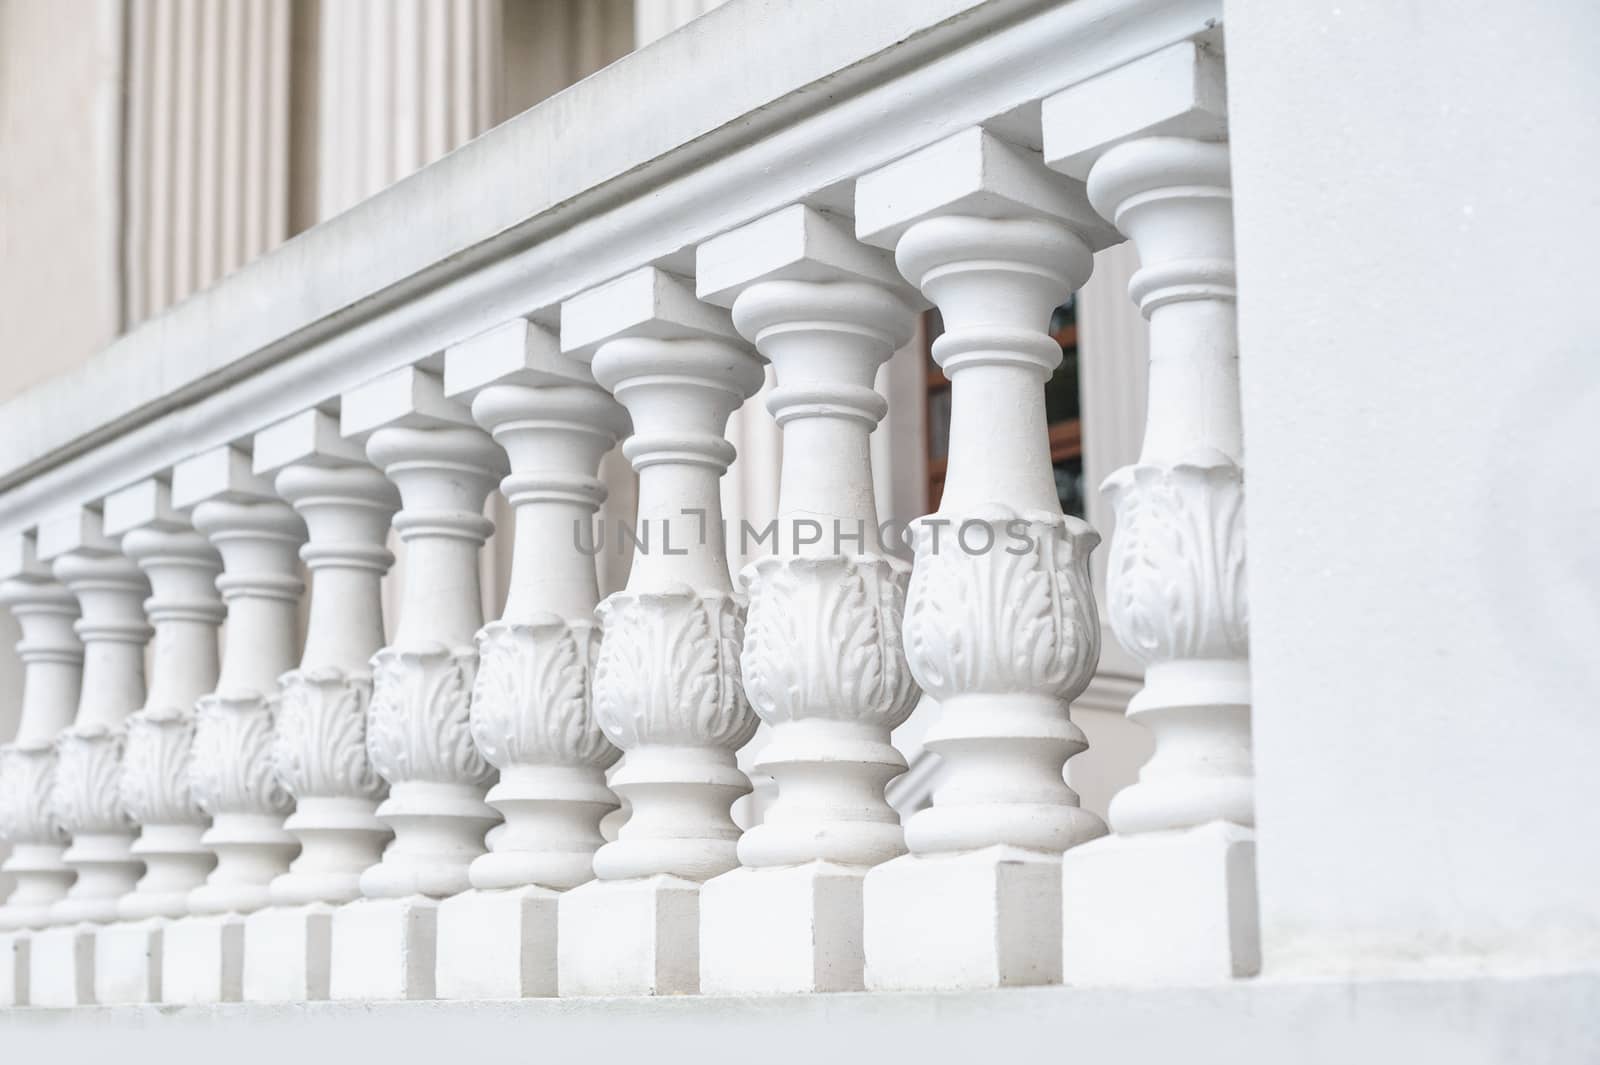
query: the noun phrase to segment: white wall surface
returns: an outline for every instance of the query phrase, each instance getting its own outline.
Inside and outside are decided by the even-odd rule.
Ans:
[[[1416,964],[1558,964],[1600,960],[1600,482],[1600,300],[1594,295],[1600,155],[1600,8],[1590,0],[1432,4],[1369,0],[1228,0],[1226,22],[1238,245],[1241,357],[1249,487],[1249,554],[1265,973]]]

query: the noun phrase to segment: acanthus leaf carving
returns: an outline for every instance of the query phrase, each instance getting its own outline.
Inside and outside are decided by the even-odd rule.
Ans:
[[[487,785],[495,772],[472,741],[470,726],[470,694],[477,668],[477,652],[431,643],[412,649],[386,647],[372,658],[374,688],[368,712],[366,743],[368,754],[378,773],[392,785],[408,781]]]
[[[271,758],[275,698],[253,692],[219,693],[204,696],[198,701],[190,770],[190,784],[194,798],[202,810],[213,817],[225,813],[280,814],[288,812],[293,801],[276,776]]]
[[[743,607],[733,595],[722,593],[701,594],[685,584],[660,592],[617,592],[598,607],[605,631],[594,675],[594,714],[608,738],[625,750],[642,744],[714,746],[736,749],[749,740],[760,723],[745,698],[738,664],[744,624]]]
[[[177,708],[148,708],[130,715],[126,723],[127,736],[119,785],[121,802],[130,817],[138,824],[177,824],[203,822],[204,814],[194,797],[189,781],[189,766],[195,731],[194,714]]]
[[[387,793],[387,785],[374,768],[367,750],[367,721],[373,686],[371,677],[330,667],[292,671],[282,676],[273,747],[273,761],[280,782],[293,797],[355,797],[379,800]]]
[[[126,733],[121,728],[111,729],[96,726],[88,728],[69,728],[59,736],[56,743],[57,761],[51,797],[52,810],[59,823],[70,835],[125,832],[131,824],[120,802],[119,780]]]
[[[0,748],[0,838],[12,844],[52,844],[66,842],[66,835],[57,818],[51,801],[58,758],[53,747],[8,744]]]
[[[591,700],[594,663],[601,642],[598,628],[589,621],[571,622],[549,612],[524,622],[495,621],[487,625],[478,633],[479,665],[471,696],[471,734],[487,761],[500,768],[518,764],[584,764],[605,769],[621,756],[594,719]]]
[[[1117,524],[1107,575],[1109,620],[1121,644],[1147,664],[1178,659],[1246,657],[1248,651],[1243,470],[1224,454],[1209,451],[1172,465],[1133,465],[1117,471],[1107,479],[1104,489],[1115,509]]]

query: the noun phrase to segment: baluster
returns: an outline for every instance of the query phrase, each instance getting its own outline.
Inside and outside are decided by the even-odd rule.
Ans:
[[[587,367],[559,354],[555,337],[538,324],[517,320],[449,350],[446,363],[446,391],[475,391],[473,417],[509,455],[511,472],[500,485],[515,513],[515,536],[508,597],[502,619],[488,623],[477,635],[480,663],[472,694],[471,729],[478,748],[501,775],[486,798],[506,819],[468,870],[472,890],[443,901],[438,911],[438,997],[461,999],[556,995],[557,905],[561,892],[593,878],[593,854],[603,842],[598,822],[619,803],[606,784],[605,771],[620,755],[602,733],[591,711],[592,672],[601,634],[593,616],[598,597],[595,558],[579,545],[591,542],[593,516],[606,495],[597,475],[600,459],[629,428],[625,411],[593,383]]]
[[[345,436],[366,437],[366,454],[398,489],[402,507],[392,523],[406,547],[398,623],[392,643],[373,656],[374,691],[368,713],[367,750],[374,766],[391,788],[375,815],[396,833],[381,859],[359,877],[363,899],[338,908],[333,919],[330,993],[333,998],[430,998],[434,994],[437,900],[467,889],[469,863],[484,851],[483,836],[499,817],[483,800],[494,771],[474,746],[468,727],[469,697],[478,662],[474,638],[483,621],[477,555],[493,528],[482,512],[488,495],[505,469],[503,454],[462,405],[443,397],[438,376],[407,367],[344,395],[340,427]]]
[[[971,128],[860,179],[857,188],[858,231],[868,242],[894,248],[899,269],[940,309],[947,331],[934,342],[933,355],[953,383],[949,469],[939,512],[918,522],[904,625],[906,657],[918,682],[940,705],[924,743],[943,759],[931,807],[915,814],[905,827],[909,854],[872,869],[864,885],[866,983],[873,988],[966,987],[1051,983],[1060,980],[1060,854],[1106,831],[1063,780],[1064,762],[1088,746],[1068,707],[1091,679],[1098,658],[1099,633],[1087,562],[1098,537],[1083,521],[1061,514],[1050,464],[1042,387],[1062,358],[1046,329],[1053,310],[1091,273],[1093,249],[1110,237],[1077,184],[1046,171],[1036,156]]]
[[[651,266],[570,299],[562,308],[562,348],[592,362],[595,378],[629,410],[635,430],[622,449],[639,474],[638,535],[641,541],[625,588],[599,606],[603,635],[594,681],[594,713],[609,739],[626,753],[610,782],[632,809],[617,838],[594,854],[595,881],[569,890],[559,902],[558,964],[562,995],[693,994],[699,985],[699,893],[702,882],[735,867],[738,831],[729,814],[731,803],[751,787],[734,756],[759,724],[742,695],[738,663],[744,612],[729,580],[717,483],[735,454],[723,435],[727,418],[764,380],[763,366],[737,334],[726,311],[698,302],[685,281]]]
[[[215,584],[222,562],[206,538],[193,530],[188,519],[171,508],[168,485],[152,478],[110,495],[103,506],[106,535],[121,536],[122,551],[142,568],[152,588],[144,610],[155,631],[150,657],[149,690],[143,708],[129,716],[119,787],[122,805],[140,830],[131,852],[146,861],[146,872],[132,892],[119,899],[116,912],[123,920],[97,935],[95,964],[96,1000],[101,1003],[161,1001],[160,961],[166,920],[189,913],[187,894],[203,883],[216,858],[202,843],[207,818],[194,799],[188,778],[197,699],[215,688],[218,675],[218,629],[225,612]]]
[[[116,919],[118,899],[133,890],[140,873],[140,860],[130,853],[135,834],[117,794],[127,715],[145,701],[144,646],[151,633],[140,604],[150,588],[138,567],[104,533],[99,508],[82,507],[41,524],[38,535],[38,558],[51,562],[56,578],[77,597],[82,615],[75,628],[85,648],[81,692],[74,722],[57,738],[57,766],[50,799],[56,818],[72,839],[63,859],[78,875],[65,897],[50,907],[51,927],[35,935],[31,946],[30,993],[34,1005],[72,1005],[94,1001],[95,926]]]
[[[740,868],[707,882],[701,896],[701,991],[717,993],[854,990],[863,986],[861,889],[868,868],[906,852],[898,815],[884,800],[884,785],[907,768],[889,733],[909,716],[918,695],[901,648],[901,616],[909,567],[884,553],[879,535],[868,438],[888,406],[872,386],[879,366],[913,335],[914,317],[891,255],[860,244],[839,222],[797,205],[706,243],[698,249],[698,283],[703,299],[732,307],[734,324],[771,361],[778,385],[766,403],[784,435],[776,543],[743,571],[750,599],[741,664],[746,695],[771,732],[755,766],[775,778],[778,795],[761,822],[738,840]]]
[[[216,582],[228,609],[222,659],[216,690],[198,699],[189,781],[197,802],[213,819],[202,841],[219,859],[204,883],[188,895],[192,916],[174,921],[163,935],[163,1000],[170,1002],[238,1001],[242,995],[244,916],[269,904],[269,883],[285,870],[298,845],[282,826],[292,802],[275,776],[271,752],[278,695],[277,678],[297,659],[298,602],[303,589],[296,552],[305,538],[305,523],[275,493],[271,484],[251,472],[249,455],[244,447],[227,445],[180,462],[173,473],[172,498],[174,506],[191,509],[195,528],[206,535],[222,556],[223,572]]]
[[[49,567],[37,559],[33,533],[13,535],[0,546],[0,600],[14,615],[23,635],[16,649],[24,667],[23,694],[17,734],[0,749],[0,832],[13,848],[3,868],[17,883],[0,912],[0,1005],[25,1005],[29,1002],[30,932],[49,923],[49,908],[64,897],[75,875],[62,859],[67,842],[49,802],[56,766],[55,739],[72,722],[79,700],[84,650],[73,626],[80,613],[76,597],[53,578]]]
[[[1128,715],[1151,729],[1157,745],[1135,784],[1117,794],[1109,810],[1114,836],[1068,855],[1064,869],[1066,966],[1069,980],[1190,981],[1251,975],[1260,967],[1256,903],[1242,456],[1231,198],[1221,58],[1194,43],[1182,43],[1057,95],[1044,108],[1045,147],[1052,166],[1086,179],[1093,206],[1136,244],[1142,264],[1128,290],[1150,324],[1149,412],[1139,461],[1109,476],[1104,488],[1117,516],[1106,582],[1110,620],[1118,640],[1146,666],[1145,687],[1129,702]]]
[[[373,767],[366,750],[367,714],[372,692],[371,658],[384,644],[379,582],[394,561],[385,543],[400,498],[392,485],[367,459],[362,446],[340,436],[337,417],[313,408],[255,435],[253,465],[256,474],[273,477],[276,490],[304,518],[309,536],[299,555],[312,574],[304,654],[297,668],[282,675],[272,754],[279,781],[297,804],[283,827],[302,844],[298,858],[267,887],[272,904],[245,919],[243,993],[246,1001],[300,1001],[329,997],[332,914],[336,906],[360,898],[360,875],[377,862],[392,833],[374,814],[388,787]]]

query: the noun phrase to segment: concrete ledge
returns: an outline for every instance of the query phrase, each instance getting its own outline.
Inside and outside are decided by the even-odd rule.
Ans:
[[[604,1060],[696,1065],[758,1057],[764,1065],[814,1065],[818,1061],[914,1061],[921,1065],[967,1065],[979,1061],[1116,1062],[1120,1065],[1236,1065],[1247,1062],[1317,1065],[1448,1062],[1452,1065],[1590,1065],[1600,1058],[1600,970],[1552,975],[1282,983],[1257,980],[1204,988],[1051,988],[917,994],[864,993],[756,998],[587,999],[480,1003],[421,1002],[0,1010],[0,1042],[15,1061],[112,1061],[135,1045],[149,1061],[249,1065],[305,1059],[427,1065],[458,1060],[464,1048],[538,1046],[542,1060]]]

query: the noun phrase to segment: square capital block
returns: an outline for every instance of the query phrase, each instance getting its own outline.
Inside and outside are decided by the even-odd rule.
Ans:
[[[436,428],[458,426],[476,427],[466,405],[445,396],[441,376],[414,366],[406,366],[382,375],[345,393],[341,398],[340,431],[346,437],[362,438],[383,427]]]
[[[365,451],[358,442],[346,438],[342,435],[338,416],[313,407],[258,432],[254,438],[252,470],[259,475],[271,475],[291,464],[306,464],[324,466],[366,465]]]
[[[172,920],[163,931],[161,956],[162,1002],[180,1004],[207,1004],[242,1001],[243,940],[244,918],[236,913],[217,916],[191,916]]]
[[[1063,979],[1068,983],[1192,984],[1221,982],[1255,975],[1261,967],[1253,831],[1222,821],[1184,830],[1106,837],[1068,851],[1063,858]]]
[[[862,899],[866,869],[815,862],[801,866],[773,869],[740,868],[707,881],[700,893],[700,990],[702,994],[774,994],[863,990]]]
[[[666,875],[616,881],[592,881],[563,893],[558,908],[558,981],[561,997],[697,994],[699,987],[699,917],[700,883]]]
[[[492,891],[471,890],[441,901],[438,908],[436,990],[439,999],[462,1000],[505,999],[554,996],[558,993],[557,968],[558,905],[562,893],[538,886]]]
[[[34,580],[53,580],[51,570],[38,556],[36,532],[32,530],[15,530],[0,536],[0,580],[18,578]]]
[[[81,924],[47,928],[33,931],[29,948],[28,996],[30,1006],[67,1007],[94,1003],[95,925]]]
[[[1082,182],[1064,178],[1045,167],[1038,154],[1007,142],[981,127],[971,127],[861,177],[856,184],[856,231],[861,240],[891,250],[912,224],[948,214],[993,218],[1048,218],[1066,224],[1097,249],[1122,239],[1089,205]]]
[[[154,918],[135,922],[119,922],[104,926],[95,934],[95,961],[94,965],[95,1001],[103,1005],[153,1003],[162,1002],[162,941],[166,919]]]
[[[863,888],[863,926],[866,986],[870,990],[944,990],[1046,985],[1061,982],[1061,863],[1060,856],[999,846],[968,854],[898,857],[869,871]]]
[[[329,997],[335,1000],[359,1000],[432,999],[435,993],[438,900],[420,896],[388,899],[362,899],[338,907],[333,913]]]
[[[1115,145],[1143,136],[1174,136],[1205,140],[1224,140],[1228,131],[1224,65],[1221,54],[1199,40],[1183,41],[1078,84],[1042,101],[1042,121],[1045,162],[1053,169],[1083,181],[1097,158]]]
[[[190,528],[190,521],[172,504],[170,487],[163,478],[149,478],[130,485],[107,496],[103,504],[103,531],[107,537],[120,537],[123,533],[146,527],[166,531],[181,531]]]
[[[730,308],[741,291],[758,282],[778,280],[817,282],[850,281],[872,283],[890,287],[914,305],[921,305],[921,297],[904,282],[889,252],[860,243],[846,221],[803,204],[795,204],[707,241],[696,249],[696,286],[700,300]]]
[[[227,445],[208,450],[178,463],[174,468],[171,483],[171,502],[174,507],[187,510],[202,502],[217,500],[232,502],[255,502],[277,500],[271,481],[253,472],[251,456],[245,448],[237,445]]]
[[[32,933],[27,931],[0,932],[0,1008],[29,1005],[29,951]]]
[[[323,902],[293,907],[269,907],[246,916],[244,920],[244,964],[242,978],[242,997],[246,1002],[302,1002],[328,999],[330,992],[331,927],[334,907]]]
[[[98,555],[113,555],[119,553],[118,544],[104,533],[102,512],[98,506],[76,506],[49,516],[40,523],[36,537],[36,556],[39,562],[49,562],[72,551]]]
[[[562,351],[587,363],[604,342],[625,337],[644,337],[660,339],[725,339],[744,345],[726,310],[698,300],[690,282],[654,266],[635,270],[571,298],[562,304],[560,343]]]
[[[587,365],[562,352],[557,334],[539,323],[518,318],[448,348],[445,354],[443,387],[444,395],[465,400],[483,388],[498,384],[530,386],[567,385],[593,385],[593,377]]]

